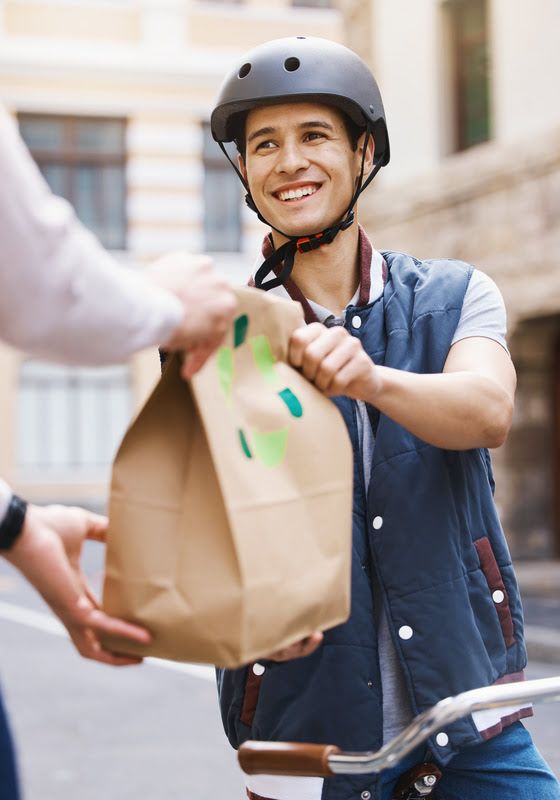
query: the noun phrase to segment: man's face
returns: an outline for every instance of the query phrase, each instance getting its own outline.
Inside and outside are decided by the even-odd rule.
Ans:
[[[353,151],[341,112],[324,104],[308,103],[288,103],[259,108],[249,112],[246,122],[245,135],[246,148],[245,159],[240,159],[240,166],[247,180],[251,194],[262,216],[276,228],[292,236],[309,234],[321,231],[342,218],[349,205],[361,165],[360,147]]]

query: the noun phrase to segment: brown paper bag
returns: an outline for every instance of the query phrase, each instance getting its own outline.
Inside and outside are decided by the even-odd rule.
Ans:
[[[352,495],[352,454],[346,428],[338,409],[285,361],[290,334],[304,322],[300,305],[251,289],[238,289],[239,312],[227,340],[189,384],[180,378],[178,357],[172,357],[160,381],[126,435],[114,462],[109,513],[110,520],[103,604],[108,613],[145,625],[155,636],[150,646],[137,646],[117,639],[105,639],[105,645],[124,652],[234,667],[274,652],[313,632],[343,622],[349,614]]]

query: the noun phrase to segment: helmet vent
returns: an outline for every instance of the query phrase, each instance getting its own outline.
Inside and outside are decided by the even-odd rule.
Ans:
[[[245,63],[240,68],[238,73],[238,77],[241,79],[245,78],[249,73],[250,72],[252,67],[251,63]]]
[[[290,57],[285,60],[284,65],[285,70],[289,72],[293,72],[297,70],[300,66],[300,62],[298,58],[294,57]]]

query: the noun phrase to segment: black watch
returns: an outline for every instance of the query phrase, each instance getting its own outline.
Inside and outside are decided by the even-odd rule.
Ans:
[[[15,494],[13,494],[6,512],[0,524],[0,551],[9,550],[20,535],[23,529],[27,507],[27,502]]]

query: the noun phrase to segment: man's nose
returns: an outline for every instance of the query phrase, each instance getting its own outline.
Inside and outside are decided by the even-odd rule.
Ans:
[[[278,172],[292,174],[308,167],[309,162],[302,147],[296,142],[284,142],[280,150],[279,156],[276,167]]]

